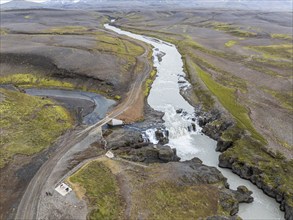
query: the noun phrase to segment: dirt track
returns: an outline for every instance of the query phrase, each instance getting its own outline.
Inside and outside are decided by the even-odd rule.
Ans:
[[[144,62],[144,68],[141,74],[137,78],[131,87],[126,100],[123,102],[106,117],[99,122],[85,129],[80,132],[73,132],[68,139],[67,135],[61,143],[57,151],[48,160],[38,171],[28,186],[24,194],[18,207],[15,219],[36,219],[40,215],[39,211],[40,199],[46,191],[45,187],[48,182],[52,183],[51,190],[56,187],[55,185],[62,175],[58,177],[55,175],[54,177],[54,170],[58,170],[60,164],[58,163],[69,150],[75,146],[80,145],[82,141],[87,139],[93,134],[97,134],[101,129],[101,127],[112,119],[120,115],[128,109],[134,103],[135,103],[139,96],[143,85],[144,80],[148,77],[151,67],[147,61],[148,48],[144,47],[146,51],[138,58],[140,62]]]

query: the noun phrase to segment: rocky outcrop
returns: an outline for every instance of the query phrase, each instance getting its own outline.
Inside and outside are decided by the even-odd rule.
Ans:
[[[253,198],[251,195],[252,195],[252,191],[248,190],[247,187],[243,186],[238,186],[236,191],[234,191],[235,198],[237,199],[239,203],[249,203],[253,202],[254,199]]]
[[[219,166],[232,169],[233,172],[237,174],[241,177],[245,179],[249,180],[264,191],[268,195],[276,199],[281,204],[280,209],[285,212],[285,220],[293,220],[293,199],[283,193],[282,187],[273,186],[266,182],[264,177],[265,175],[264,171],[248,162],[238,161],[237,155],[228,157],[225,156],[225,154],[221,154],[219,158]],[[200,113],[199,120],[199,124],[203,127],[202,132],[209,136],[217,141],[217,146],[216,150],[220,152],[224,152],[228,149],[235,146],[236,141],[246,137],[247,135],[244,131],[239,129],[235,128],[232,121],[221,118],[222,116],[215,111],[208,113]],[[236,193],[236,196],[239,201],[246,202],[251,202],[252,198],[249,193],[242,195]],[[243,188],[238,188],[238,190],[243,191]],[[231,209],[232,213],[237,210]]]
[[[197,113],[199,114],[198,120],[199,126],[203,127],[207,124],[216,120],[219,119],[221,115],[219,111],[215,109],[209,112],[201,112]]]
[[[220,193],[220,203],[222,207],[222,209],[226,212],[227,212],[232,216],[236,215],[238,213],[239,209],[239,203],[235,197],[234,196],[233,192],[229,191],[230,190],[226,190],[221,192]]]
[[[157,142],[161,145],[164,145],[168,143],[169,141],[168,136],[168,132],[164,130],[160,129],[158,130],[156,130],[155,133],[156,139],[160,142]]]
[[[217,119],[217,120],[206,123],[203,127],[202,132],[213,139],[217,141],[219,140],[223,132],[229,128],[229,127],[233,126],[233,122],[230,120]]]
[[[107,144],[106,148],[115,150],[119,148],[131,146],[134,148],[138,148],[142,146],[146,145],[146,143],[143,143],[143,139],[141,135],[140,131],[133,130],[119,129],[112,129],[114,130],[107,129],[103,134]]]
[[[182,162],[185,164],[188,164],[190,168],[191,168],[196,171],[196,175],[192,176],[185,176],[186,179],[192,180],[192,182],[196,181],[207,184],[215,183],[220,181],[223,182],[224,186],[227,188],[229,188],[229,184],[227,183],[227,179],[214,167],[210,167],[203,164],[202,165],[202,161],[198,158],[194,158],[191,160]]]
[[[159,151],[159,159],[165,162],[174,161],[178,161],[181,159],[177,156],[176,152],[177,153],[175,148],[171,149],[171,147],[166,145],[164,146],[160,146],[157,148]]]
[[[227,157],[225,154],[221,154],[219,158],[219,166],[224,168],[228,168],[232,169],[233,172],[237,174],[241,177],[249,180],[253,183],[259,188],[263,190],[265,194],[269,195],[269,196],[274,198],[279,202],[281,203],[280,208],[283,211],[285,211],[285,219],[288,220],[293,220],[293,208],[292,203],[292,199],[288,195],[284,195],[283,190],[282,192],[282,187],[274,187],[270,185],[266,180],[265,182],[265,176],[264,171],[261,170],[257,167],[244,162],[240,161],[236,158],[231,157]]]
[[[158,145],[155,146],[151,144],[147,146],[137,149],[132,149],[128,152],[126,156],[125,155],[124,157],[122,152],[122,157],[134,161],[149,163],[153,163],[155,162],[160,163],[164,163],[174,161],[178,161],[181,159],[177,156],[175,148],[173,150],[170,146],[164,145],[166,146]]]
[[[252,192],[248,190],[245,186],[240,186],[236,189],[238,190],[228,190],[221,192],[220,201],[220,203],[224,211],[228,212],[231,216],[233,216],[237,214],[239,209],[239,203],[249,203],[253,202],[253,197],[251,196]]]
[[[227,180],[215,167],[210,167],[203,164],[201,160],[197,158],[194,158],[191,160],[183,162],[183,164],[187,164],[194,172],[187,172],[187,169],[182,170],[180,175],[182,175],[184,180],[185,184],[192,183],[211,184],[215,184],[220,182],[224,187],[220,191],[219,195],[219,199],[220,205],[224,212],[229,213],[229,215],[234,216],[237,214],[239,207],[239,203],[247,202],[248,203],[253,201],[252,195],[251,197],[252,192],[247,189],[246,187],[242,186],[238,187],[237,190],[230,190],[228,185]],[[224,219],[218,216],[214,216],[209,219]]]
[[[229,140],[224,140],[221,136],[217,142],[217,144],[216,151],[223,152],[227,150],[228,148],[232,147],[233,143],[233,141]]]
[[[285,207],[285,219],[288,220],[293,220],[293,206],[290,206],[286,204]]]

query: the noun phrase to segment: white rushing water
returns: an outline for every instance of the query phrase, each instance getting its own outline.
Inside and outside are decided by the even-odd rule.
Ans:
[[[204,164],[218,168],[228,180],[231,189],[235,189],[240,185],[245,185],[249,190],[253,191],[254,202],[250,204],[240,204],[238,215],[244,219],[254,219],[269,220],[284,219],[284,213],[279,210],[279,205],[274,199],[269,197],[254,185],[248,181],[241,178],[228,169],[223,169],[218,167],[218,159],[219,153],[215,151],[216,146],[216,142],[207,136],[200,133],[200,128],[196,123],[196,132],[189,132],[187,127],[191,125],[194,114],[194,109],[180,94],[180,88],[184,90],[184,86],[189,86],[188,82],[184,83],[182,88],[181,80],[185,74],[183,71],[183,63],[180,54],[175,46],[160,40],[150,38],[125,31],[107,24],[106,23],[105,27],[119,34],[126,35],[132,38],[146,42],[154,47],[154,65],[157,69],[157,77],[152,86],[148,99],[149,105],[154,109],[165,113],[164,117],[165,125],[169,132],[169,145],[176,148],[178,156],[183,160],[188,160],[197,157],[201,159]],[[155,54],[165,53],[160,63]],[[175,112],[179,109],[183,109],[183,113],[179,114]],[[151,135],[152,131],[148,131]],[[180,79],[180,85],[178,82]]]

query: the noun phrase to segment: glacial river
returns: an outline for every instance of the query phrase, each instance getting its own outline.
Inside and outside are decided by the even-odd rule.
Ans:
[[[180,54],[174,45],[160,40],[127,32],[106,23],[106,28],[115,32],[147,43],[153,46],[154,65],[157,69],[157,77],[154,82],[148,98],[149,105],[154,109],[165,113],[164,116],[165,125],[169,132],[169,145],[177,149],[177,154],[183,160],[188,160],[194,157],[198,157],[207,165],[217,167],[228,180],[231,189],[236,189],[240,185],[245,185],[249,190],[253,191],[254,202],[249,204],[240,204],[238,215],[244,219],[254,219],[269,220],[284,219],[284,213],[279,210],[279,204],[272,198],[266,195],[259,189],[249,181],[242,179],[230,170],[218,167],[218,159],[219,153],[215,151],[216,145],[216,141],[201,133],[201,128],[196,124],[197,132],[189,132],[188,127],[193,123],[192,118],[194,118],[194,109],[180,94],[180,90],[190,86],[188,82],[184,79],[183,64]],[[165,54],[159,62],[157,55],[163,53]],[[179,114],[175,112],[179,109],[183,109],[183,113]],[[149,135],[155,132],[148,132]]]

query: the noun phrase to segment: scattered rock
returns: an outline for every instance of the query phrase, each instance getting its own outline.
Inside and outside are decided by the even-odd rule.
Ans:
[[[223,152],[227,150],[228,148],[232,147],[233,143],[234,142],[229,140],[229,141],[224,140],[220,137],[217,143],[216,151]]]
[[[166,146],[159,146],[158,151],[159,149],[159,159],[166,162],[173,161],[179,161],[180,159],[176,154],[176,149],[172,150],[170,146],[164,145]]]
[[[195,123],[192,123],[191,126],[192,126],[192,130],[195,132],[196,131],[196,127]]]
[[[155,134],[156,138],[159,142],[158,143],[162,145],[164,145],[168,143],[169,141],[168,136],[167,136],[165,131],[160,129],[161,130],[156,130]],[[169,136],[169,133],[168,134]]]
[[[234,197],[233,193],[232,193],[229,191],[223,191],[225,192],[220,192],[220,203],[224,211],[228,212],[231,216],[232,216],[236,215],[239,210],[239,202]]]
[[[247,187],[243,186],[238,186],[236,191],[234,191],[235,193],[235,197],[238,201],[239,203],[246,202],[244,203],[249,203],[253,202],[254,199],[253,198],[251,195],[252,195],[252,191],[248,190]]]

